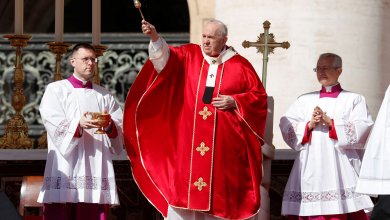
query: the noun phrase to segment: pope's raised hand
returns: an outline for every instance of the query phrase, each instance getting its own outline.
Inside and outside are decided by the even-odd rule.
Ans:
[[[150,39],[154,42],[158,40],[159,36],[154,25],[153,25],[148,22],[144,20],[141,21],[142,26],[141,29],[142,27],[142,32],[146,35],[150,37]]]

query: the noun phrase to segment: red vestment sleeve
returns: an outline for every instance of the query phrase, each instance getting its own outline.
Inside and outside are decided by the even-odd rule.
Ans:
[[[329,138],[336,140],[338,140],[337,134],[336,131],[334,124],[334,120],[332,118],[331,120],[332,124],[330,128],[329,129]]]
[[[79,126],[81,125],[78,125],[76,130],[74,134],[75,139],[76,138],[80,138],[82,136],[83,132],[83,129]]]
[[[154,159],[156,156],[167,159],[172,158],[172,153],[169,149],[175,146],[171,132],[175,133],[179,125],[175,123],[178,114],[177,109],[181,106],[179,101],[172,105],[173,99],[183,100],[182,93],[178,91],[181,87],[171,76],[170,80],[166,80],[168,74],[175,74],[179,68],[175,65],[175,56],[171,55],[167,65],[161,73],[156,72],[151,61],[147,61],[138,75],[127,96],[124,111],[123,130],[125,146],[131,163],[133,176],[142,193],[163,216],[167,217],[168,202],[164,196],[170,189],[166,187],[168,182],[169,174],[168,169],[163,161]],[[161,176],[157,184],[148,171],[149,167],[161,169]],[[155,161],[151,165],[148,161]]]
[[[303,145],[310,142],[311,140],[312,134],[312,130],[310,130],[308,125],[309,123],[309,121],[306,125],[305,130],[301,144]]]
[[[262,145],[264,142],[264,133],[265,125],[267,114],[267,95],[264,88],[255,71],[251,64],[245,59],[239,56],[239,61],[242,65],[238,66],[242,70],[237,70],[235,71],[250,72],[254,74],[245,74],[246,78],[242,81],[246,84],[245,87],[250,89],[246,92],[234,95],[233,96],[237,104],[237,111],[236,111],[239,115],[245,122],[252,131],[260,140]]]
[[[301,144],[303,145],[310,142],[311,140],[312,134],[312,130],[310,130],[308,126],[309,122],[306,125],[305,130]],[[334,126],[334,121],[335,120],[331,119],[332,125],[329,129],[329,138],[336,140],[338,140],[336,130]]]
[[[110,138],[116,138],[118,135],[117,129],[115,124],[111,119],[111,125],[109,129],[109,130],[106,131],[107,136]]]

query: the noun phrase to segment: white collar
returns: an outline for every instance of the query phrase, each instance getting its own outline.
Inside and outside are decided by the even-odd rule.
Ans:
[[[83,80],[78,77],[77,76],[77,75],[73,73],[73,75],[77,80],[81,81],[84,86],[88,81]]]
[[[325,86],[325,91],[327,92],[331,92],[333,87],[338,85],[341,83],[336,83],[336,84],[329,86]]]
[[[209,56],[204,53],[203,48],[202,49],[202,53],[204,57],[204,58],[210,65],[213,64],[218,64],[218,65],[225,62],[232,57],[237,54],[233,47],[231,47],[227,48],[226,45],[218,57],[213,57]]]

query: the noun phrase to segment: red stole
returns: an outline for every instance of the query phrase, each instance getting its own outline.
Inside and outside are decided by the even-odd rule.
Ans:
[[[200,72],[200,79],[198,85],[198,91],[196,99],[194,122],[194,126],[192,151],[192,155],[190,167],[191,171],[190,175],[189,200],[188,208],[194,210],[203,210],[207,211],[210,210],[211,200],[211,191],[213,168],[213,160],[215,137],[215,129],[217,117],[217,112],[215,107],[211,104],[204,104],[202,94],[204,94],[209,65],[204,59],[202,65]],[[223,63],[218,68],[216,76],[216,85],[215,85],[213,97],[218,95],[220,88],[220,82],[223,71]]]

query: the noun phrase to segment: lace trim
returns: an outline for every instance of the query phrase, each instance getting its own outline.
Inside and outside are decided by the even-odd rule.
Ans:
[[[57,189],[79,189],[102,190],[111,190],[115,189],[115,179],[113,178],[104,178],[88,176],[80,176],[78,177],[68,177],[64,178],[60,177],[47,177],[46,176],[45,181],[43,186],[45,190]]]
[[[352,145],[358,143],[357,138],[356,128],[352,122],[346,121],[345,124],[344,128],[344,132],[345,132],[348,143]]]
[[[67,134],[71,121],[65,120],[63,120],[58,126],[55,132],[55,134],[54,136],[56,140],[55,139],[56,146],[60,146],[61,145],[63,140]]]
[[[288,127],[287,133],[286,136],[286,142],[291,146],[295,146],[298,140],[297,139],[296,133],[297,131],[297,123],[291,123]]]
[[[363,195],[355,192],[355,187],[352,188],[345,189],[341,189],[340,191],[333,190],[331,191],[315,192],[307,192],[289,191],[285,191],[283,197],[283,201],[305,203],[311,202],[326,201],[331,201],[344,200],[356,198],[357,198]]]

